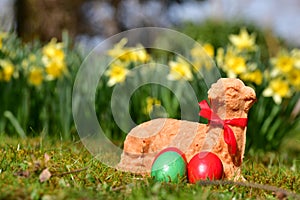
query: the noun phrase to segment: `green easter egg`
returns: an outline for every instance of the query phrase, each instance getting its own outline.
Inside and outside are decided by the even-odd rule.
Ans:
[[[186,163],[182,156],[176,152],[172,151],[168,151],[161,154],[157,157],[152,165],[151,172],[151,177],[153,177],[155,181],[166,182],[177,182],[183,177],[186,175]]]

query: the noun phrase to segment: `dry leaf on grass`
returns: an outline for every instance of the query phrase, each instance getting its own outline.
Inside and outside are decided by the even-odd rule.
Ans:
[[[15,176],[24,177],[26,178],[29,177],[30,173],[29,170],[21,170],[19,171],[14,173]]]
[[[44,155],[44,161],[46,165],[47,163],[51,158],[46,152]]]
[[[40,182],[44,182],[50,179],[51,175],[50,171],[49,171],[47,167],[46,169],[44,169],[41,173],[39,177]]]

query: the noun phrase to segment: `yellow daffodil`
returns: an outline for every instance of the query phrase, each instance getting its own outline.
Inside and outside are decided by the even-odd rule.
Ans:
[[[214,48],[211,44],[207,43],[206,42],[203,46],[203,47],[205,51],[208,55],[209,56],[212,58],[214,57]]]
[[[292,70],[291,72],[289,72],[287,76],[288,80],[292,86],[293,86],[298,90],[300,90],[300,69],[296,69]]]
[[[204,57],[208,55],[208,57],[209,55],[212,59],[214,55],[214,48],[211,44],[207,43],[206,43],[202,46],[198,45],[200,44],[195,44],[195,45],[191,51],[191,55],[195,58],[200,57]]]
[[[63,50],[63,43],[57,43],[56,39],[52,39],[47,45],[43,47],[43,51],[42,49],[43,55],[42,60],[44,64],[46,69],[46,73],[48,74],[47,79],[52,80],[60,77],[67,72],[67,67],[65,61],[65,54]],[[34,58],[29,58],[32,59]]]
[[[122,61],[127,62],[133,61],[134,63],[137,59],[136,54],[131,52],[129,49],[123,49],[123,53],[121,54],[117,57],[114,57]]]
[[[161,104],[160,100],[157,99],[152,97],[147,97],[146,100],[146,106],[145,111],[144,109],[145,114],[149,114],[153,111],[153,107],[156,106],[160,106]]]
[[[36,59],[37,59],[35,54],[30,54],[29,57],[29,61],[32,63],[36,61]]]
[[[257,85],[261,85],[263,80],[263,75],[261,71],[257,69],[258,70],[256,70],[252,72],[247,72],[240,75],[240,77],[243,81],[247,81],[255,83]]]
[[[120,83],[124,82],[128,74],[129,74],[129,70],[123,65],[125,64],[119,61],[114,61],[116,62],[112,63],[109,70],[107,70],[105,74],[109,77],[109,80],[107,84],[110,87],[118,83]]]
[[[202,58],[204,59],[195,59],[192,63],[192,64],[194,71],[198,72],[199,71],[203,68],[201,67],[204,67],[209,70],[210,69],[211,69],[214,64],[212,60],[207,58]]]
[[[203,48],[200,44],[196,43],[193,48],[192,48],[190,52],[192,57],[197,58],[197,57],[201,57],[206,54],[205,53],[205,52]]]
[[[128,39],[126,38],[124,38],[120,40],[120,42],[114,45],[113,49],[111,49],[106,53],[110,56],[114,58],[118,58],[122,55],[126,53],[126,50],[124,50],[124,47],[128,41]]]
[[[0,32],[0,49],[2,49],[3,45],[3,39],[7,37],[7,33],[5,32]]]
[[[290,72],[293,68],[295,62],[294,58],[289,55],[287,54],[289,53],[281,53],[276,57],[271,59],[271,63],[278,69],[282,72],[286,73]]]
[[[271,80],[268,87],[263,91],[263,96],[268,97],[272,97],[275,103],[277,104],[281,104],[283,98],[288,97],[291,95],[290,87],[289,86],[288,82],[284,80],[281,78],[278,78]]]
[[[5,67],[3,70],[3,80],[7,82],[8,82],[10,81],[12,76],[14,72],[14,68],[13,65],[12,65]]]
[[[23,69],[24,67],[25,71],[27,69],[29,65],[29,61],[27,59],[23,59],[25,60],[22,60],[21,65]]]
[[[240,31],[239,35],[230,35],[229,38],[230,42],[239,50],[243,51],[244,50],[252,51],[256,49],[257,47],[255,43],[256,35],[254,33],[250,35],[249,34],[246,29],[247,28],[242,28]]]
[[[189,80],[189,81],[193,79],[193,77],[192,72],[191,72],[189,63],[188,63],[183,59],[179,57],[178,57],[176,62],[174,61],[170,61],[169,63],[170,69],[171,67],[170,73],[169,73],[167,78],[170,80],[179,80],[184,79]]]
[[[129,62],[141,62],[143,63],[148,61],[150,57],[149,55],[143,47],[142,46],[138,48],[129,48],[125,51],[127,52],[123,54],[118,58],[121,60]]]
[[[2,68],[1,79],[2,80],[8,82],[10,81],[14,72],[14,66],[10,61],[4,60],[0,60],[0,67]]]
[[[42,85],[41,84],[43,80],[43,70],[41,68],[37,67],[34,67],[31,69],[30,70],[28,78],[28,82],[33,85],[36,86]]]
[[[247,71],[246,61],[244,57],[232,55],[227,54],[225,58],[225,62],[223,67],[227,73],[228,77],[230,78],[234,78],[243,73]]]
[[[137,45],[137,47],[135,48],[133,52],[135,53],[136,57],[136,61],[140,62],[144,62],[142,63],[149,61],[150,57],[146,50],[145,49],[142,45]]]
[[[300,69],[300,49],[293,49],[291,52],[291,56],[292,56],[294,60],[294,64],[295,68]]]
[[[219,67],[223,66],[224,62],[224,49],[222,48],[218,48],[217,51],[216,58],[217,64]]]
[[[147,62],[150,58],[149,54],[147,52],[144,47],[140,44],[133,48],[134,47],[128,48],[130,47],[125,47],[126,43],[128,42],[127,38],[123,38],[119,43],[115,44],[113,49],[112,49],[107,52],[110,57],[116,58],[122,61],[129,62]]]
[[[198,45],[200,44],[195,44],[195,45],[191,51],[191,55],[193,60],[193,66],[195,67],[196,71],[199,71],[204,65],[206,68],[207,69],[211,69],[211,68],[213,64],[213,61],[210,59],[214,57],[214,48],[211,44],[207,43],[202,46]]]
[[[50,80],[54,80],[53,79],[59,78],[64,74],[66,73],[66,67],[65,63],[60,61],[54,60],[52,61],[51,61],[47,63],[46,62],[45,70],[48,76],[46,77]]]
[[[65,56],[63,49],[63,43],[57,43],[57,41],[54,37],[46,46],[44,46],[42,51],[44,56],[49,57],[47,58],[54,59],[63,60]]]

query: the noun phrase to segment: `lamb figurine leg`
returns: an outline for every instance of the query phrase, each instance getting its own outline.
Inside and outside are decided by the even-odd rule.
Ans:
[[[201,151],[209,151],[217,155],[222,161],[224,169],[224,178],[232,180],[242,179],[241,170],[240,168],[243,160],[246,141],[246,127],[229,125],[234,134],[236,141],[236,150],[234,154],[230,153],[230,148],[224,139],[224,127],[214,123],[204,124],[182,120],[166,118],[159,118],[141,124],[132,129],[127,136],[124,144],[124,148],[118,168],[119,170],[142,174],[150,174],[151,169],[151,165],[157,153],[167,147],[176,147],[183,151],[186,156],[188,163],[193,156]],[[211,106],[211,110],[223,120],[241,118],[247,118],[248,111],[256,100],[256,96],[253,89],[244,85],[242,81],[238,79],[228,78],[222,78],[212,85],[208,92],[208,96]]]

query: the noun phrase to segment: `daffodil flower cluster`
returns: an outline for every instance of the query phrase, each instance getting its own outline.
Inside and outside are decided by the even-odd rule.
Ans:
[[[130,75],[130,71],[129,66],[133,66],[131,64],[138,65],[136,64],[146,63],[151,60],[151,56],[147,52],[143,46],[139,44],[135,47],[125,47],[128,41],[125,37],[119,43],[115,44],[113,48],[107,52],[108,55],[115,59],[108,69],[105,74],[109,77],[109,81],[106,83],[110,87],[118,83],[121,83],[125,81],[127,76]],[[191,81],[194,79],[193,70],[196,72],[200,70],[204,65],[208,70],[213,66],[211,59],[214,55],[214,47],[210,44],[206,43],[203,47],[197,43],[191,51],[193,62],[194,63],[190,63],[182,57],[178,56],[172,60],[168,61],[168,65],[170,69],[168,76],[166,77],[168,80],[177,81],[184,80]]]
[[[300,49],[294,49],[290,51],[283,50],[278,53],[276,57],[270,58],[269,63],[262,65],[257,55],[260,50],[256,42],[256,37],[255,33],[249,34],[245,28],[241,28],[239,35],[230,35],[229,38],[230,44],[224,48],[220,48],[217,50],[217,54],[215,58],[217,65],[225,72],[227,77],[239,78],[246,82],[254,85],[254,87],[263,87],[264,89],[262,95],[265,97],[272,97],[276,104],[280,104],[284,98],[288,98],[300,90]]]
[[[8,59],[5,59],[3,55],[3,58],[1,55],[0,60],[0,81],[9,82],[13,76],[15,72],[15,67],[13,63]],[[5,51],[5,45],[3,44],[7,38],[8,36],[8,34],[4,32],[0,32],[0,52],[1,52]]]
[[[201,46],[200,44],[196,43],[190,52],[193,62],[192,64],[196,72],[199,71],[204,67],[207,69],[211,69],[211,68],[213,65],[211,58],[212,59],[214,58],[215,52],[214,48],[211,44],[207,43],[205,43]]]
[[[261,85],[263,81],[263,73],[259,67],[258,68],[257,60],[253,59],[254,55],[258,49],[258,48],[255,42],[256,37],[254,33],[250,35],[245,28],[242,28],[239,35],[229,35],[230,44],[225,48],[220,48],[217,50],[216,61],[218,66],[226,73],[227,77],[234,78],[239,78],[246,82],[254,83],[256,85]]]
[[[114,86],[115,84],[125,82],[126,78],[130,73],[130,68],[131,64],[135,65],[148,62],[150,60],[150,56],[147,52],[145,48],[140,44],[136,45],[136,47],[125,47],[128,41],[127,38],[123,38],[119,43],[115,44],[113,48],[106,53],[113,58],[114,58],[114,61],[110,64],[109,68],[105,73],[105,75],[109,77],[107,84],[110,87]]]
[[[190,64],[182,58],[178,56],[176,61],[169,61],[170,72],[168,76],[166,77],[170,80],[186,80],[190,81],[193,79],[193,75],[192,73]]]
[[[296,92],[300,91],[300,49],[294,49],[290,51],[290,52],[286,50],[282,50],[282,51],[278,53],[276,57],[271,58],[270,62],[271,64],[271,68],[268,72],[267,77],[269,83],[265,90],[263,91],[263,95],[267,97],[272,97],[277,104],[281,103],[283,98],[288,98],[292,96]]]
[[[272,97],[276,104],[280,104],[284,98],[288,98],[300,90],[300,49],[295,49],[288,51],[286,50],[279,52],[277,56],[270,59],[269,63],[262,63],[260,57],[261,49],[256,43],[256,34],[247,32],[246,28],[241,28],[240,33],[228,35],[229,42],[227,46],[216,49],[209,42],[202,45],[196,42],[194,46],[190,51],[190,62],[180,56],[176,56],[167,62],[170,69],[167,79],[174,81],[184,80],[189,81],[196,79],[195,74],[204,68],[208,71],[214,65],[214,61],[227,78],[239,78],[254,87],[258,87],[262,88],[262,95],[265,97]],[[128,66],[132,63],[136,64],[150,61],[150,56],[141,44],[134,47],[125,47],[128,39],[124,38],[111,49],[107,54],[116,59],[105,73],[109,77],[108,86],[112,86],[118,83],[122,83],[130,73]]]
[[[144,111],[145,114],[151,114],[155,106],[161,106],[161,101],[158,99],[154,97],[149,96],[149,97],[146,98],[146,105]]]
[[[6,60],[0,60],[0,65],[1,69],[0,74],[0,81],[9,82],[11,79],[14,73],[15,69],[14,65],[10,62],[12,61]]]
[[[63,42],[58,42],[55,38],[44,44],[38,40],[34,40],[30,42],[24,42],[14,33],[0,33],[0,99],[1,103],[0,110],[0,133],[6,133],[10,135],[17,134],[21,137],[26,137],[26,133],[40,134],[42,130],[44,134],[54,134],[58,129],[63,138],[68,138],[70,135],[70,130],[72,125],[71,116],[71,97],[75,72],[79,67],[81,63],[81,59],[79,53],[76,48],[69,49],[69,39],[67,33],[63,33]]]
[[[195,79],[195,74],[200,71],[204,68],[208,70],[210,70],[213,65],[213,63],[212,59],[214,56],[214,48],[211,44],[207,43],[203,44],[205,45],[200,45],[199,43],[195,43],[194,47],[190,50],[191,62],[191,63],[179,56],[178,56],[173,60],[169,61],[168,64],[170,68],[170,72],[167,78],[170,80],[177,81],[183,80],[192,81]]]
[[[59,78],[67,72],[67,67],[65,61],[65,54],[63,50],[63,43],[58,43],[56,39],[54,38],[46,45],[42,48],[42,54],[43,52],[42,60],[45,67],[45,70],[47,74],[47,77],[51,80]]]
[[[66,75],[67,71],[67,67],[64,49],[64,44],[59,42],[54,38],[47,44],[43,46],[38,45],[33,47],[33,46],[21,43],[17,37],[13,34],[5,33],[0,33],[0,82],[10,82],[13,78],[17,79],[21,77],[26,79],[26,83],[35,87],[41,86],[44,81],[49,81],[58,79]]]
[[[2,49],[3,45],[3,39],[5,39],[8,35],[8,34],[4,32],[0,32],[0,51]]]
[[[235,78],[239,78],[246,82],[251,83],[257,85],[262,85],[264,77],[262,69],[260,69],[258,65],[257,60],[254,59],[254,55],[258,49],[258,47],[255,42],[256,36],[255,34],[249,34],[245,28],[242,28],[239,35],[229,35],[230,44],[224,48],[218,48],[215,55],[215,47],[208,43],[201,45],[199,43],[195,43],[194,47],[190,51],[192,63],[190,64],[183,59],[177,57],[175,61],[170,61],[169,65],[171,69],[168,78],[172,80],[177,80],[184,79],[189,81],[193,80],[194,76],[191,69],[196,72],[201,71],[203,68],[207,70],[211,69],[215,62],[220,69],[226,74],[226,77]]]

